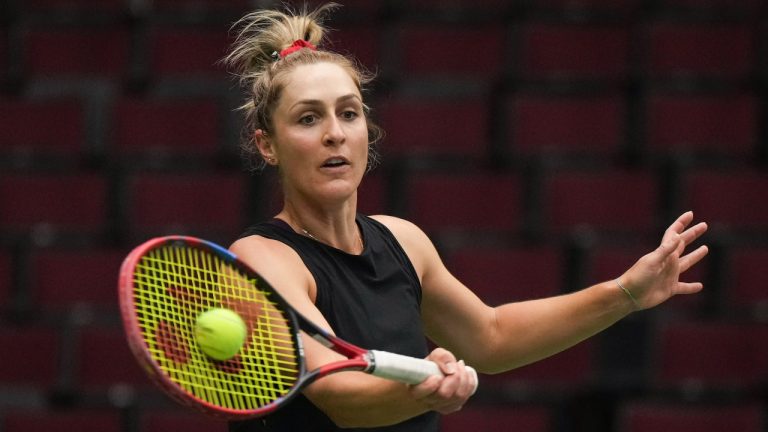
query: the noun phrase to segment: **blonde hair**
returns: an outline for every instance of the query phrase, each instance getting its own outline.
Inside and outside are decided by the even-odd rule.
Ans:
[[[240,108],[245,114],[245,123],[241,149],[246,160],[252,169],[262,169],[266,163],[254,144],[253,132],[259,129],[269,132],[272,128],[272,114],[286,84],[286,75],[297,66],[324,62],[335,63],[347,71],[362,94],[374,76],[350,57],[322,49],[327,29],[322,25],[327,14],[340,6],[334,3],[327,3],[310,12],[305,8],[297,12],[287,7],[285,11],[271,10],[257,10],[243,17],[232,28],[239,28],[231,53],[223,59],[232,69],[249,96]],[[383,131],[369,119],[369,108],[365,105],[365,115],[369,133],[369,152],[368,169],[372,168],[379,159],[374,146],[382,137]],[[282,57],[281,51],[293,45],[299,39],[314,45],[317,49],[302,48]]]

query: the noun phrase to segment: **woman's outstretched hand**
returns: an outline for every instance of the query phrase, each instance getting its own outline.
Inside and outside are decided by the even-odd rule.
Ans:
[[[647,309],[655,306],[678,294],[689,294],[699,292],[703,287],[702,282],[680,282],[680,275],[699,262],[708,252],[707,246],[703,245],[684,255],[685,248],[707,231],[707,224],[703,222],[690,226],[693,220],[693,212],[689,211],[681,215],[665,232],[658,248],[640,258],[633,266],[617,279],[618,283],[625,288],[635,298],[637,309]]]

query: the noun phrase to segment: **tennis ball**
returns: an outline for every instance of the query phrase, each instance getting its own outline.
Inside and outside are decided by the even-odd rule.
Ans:
[[[227,360],[235,356],[242,347],[246,338],[247,328],[245,323],[239,315],[231,310],[223,308],[213,308],[199,315],[196,322],[195,331],[195,335],[199,346],[204,353],[213,359],[222,361]]]

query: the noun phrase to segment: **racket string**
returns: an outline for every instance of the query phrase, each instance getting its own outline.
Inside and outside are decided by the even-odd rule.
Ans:
[[[299,376],[295,345],[290,325],[280,310],[269,299],[269,294],[254,288],[258,281],[251,280],[213,254],[195,249],[179,247],[165,247],[151,252],[140,260],[135,276],[137,315],[152,357],[165,372],[190,393],[209,403],[238,410],[255,409],[270,403],[287,394],[295,385]],[[197,315],[211,307],[227,307],[241,315],[248,325],[248,339],[238,356],[226,362],[213,361],[200,351],[194,341],[194,327]]]

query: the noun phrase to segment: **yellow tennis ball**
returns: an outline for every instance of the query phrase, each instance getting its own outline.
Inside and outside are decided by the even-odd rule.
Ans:
[[[231,310],[223,308],[213,308],[199,315],[196,322],[195,333],[198,345],[205,354],[216,360],[227,360],[235,356],[242,347],[246,339],[247,329],[245,322],[238,314]]]

